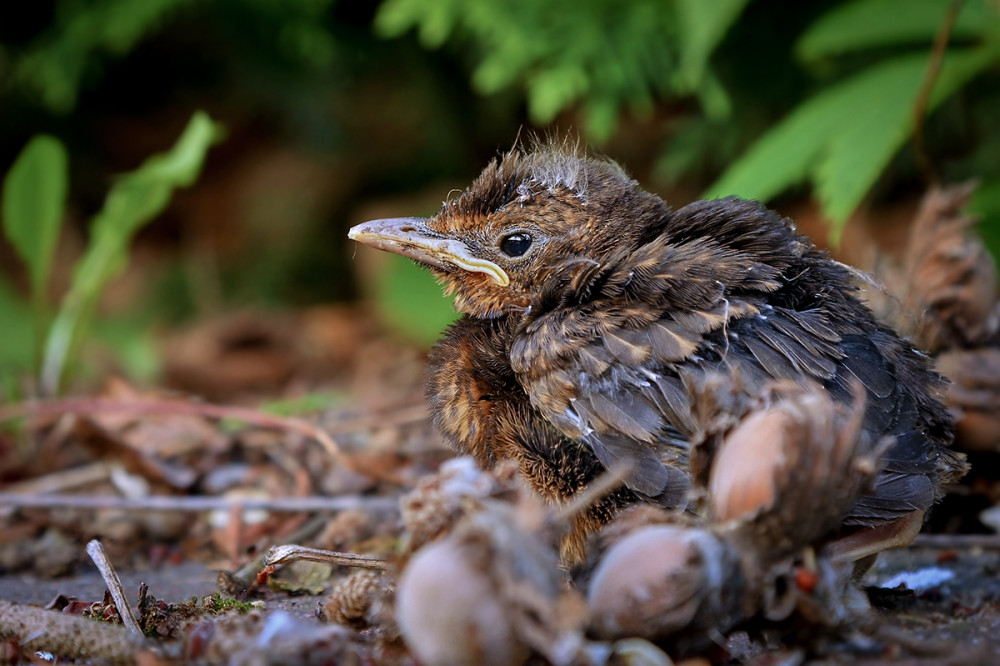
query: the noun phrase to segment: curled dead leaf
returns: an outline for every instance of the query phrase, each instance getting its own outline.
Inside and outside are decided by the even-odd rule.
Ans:
[[[937,355],[935,369],[950,380],[945,393],[945,401],[956,417],[956,445],[963,449],[973,451],[997,451],[1000,447],[1000,347],[983,347],[976,349],[959,349],[947,351]]]
[[[920,348],[933,352],[943,349],[965,347],[981,344],[997,333],[997,269],[994,261],[980,239],[968,232],[977,220],[961,212],[975,188],[974,183],[944,188],[932,188],[925,196],[912,226],[905,256],[902,299],[903,315],[915,324],[915,330],[909,331]]]

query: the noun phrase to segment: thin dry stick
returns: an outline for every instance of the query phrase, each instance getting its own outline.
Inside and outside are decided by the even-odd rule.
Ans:
[[[18,496],[33,496],[48,493],[52,493],[105,480],[110,477],[113,465],[103,462],[98,462],[52,473],[36,478],[10,484],[5,487],[6,493],[0,493],[0,496],[7,494]],[[4,506],[4,502],[0,501],[0,519],[6,518],[14,508],[13,506]]]
[[[398,502],[395,498],[350,496],[333,497],[243,498],[236,500],[220,497],[198,496],[155,496],[132,498],[104,495],[63,494],[59,495],[28,495],[0,492],[0,507],[41,508],[114,509],[130,511],[146,511],[150,510],[191,512],[229,510],[236,506],[249,510],[265,510],[279,512],[305,512],[357,510],[380,510],[389,511],[398,509]]]
[[[912,142],[918,164],[929,185],[936,185],[939,179],[932,162],[926,151],[924,133],[924,119],[932,90],[938,76],[957,16],[964,0],[952,0],[947,13],[935,39],[925,75],[919,92],[914,104],[914,133]]]
[[[105,582],[125,627],[138,636],[142,636],[143,632],[127,600],[123,586],[100,541],[95,539],[90,541],[86,547],[86,551],[93,561]]]
[[[379,570],[387,570],[393,565],[387,560],[371,556],[361,555],[319,549],[290,544],[272,547],[268,552],[264,561],[265,566],[284,564],[297,560],[304,560],[360,568]]]
[[[913,547],[923,547],[937,549],[951,549],[962,550],[977,548],[993,550],[1000,549],[1000,534],[919,534],[911,545]]]

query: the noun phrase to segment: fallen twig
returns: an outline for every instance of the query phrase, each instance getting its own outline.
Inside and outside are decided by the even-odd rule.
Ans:
[[[96,462],[50,473],[46,475],[9,484],[5,486],[5,492],[22,495],[52,493],[80,486],[88,485],[107,480],[111,475],[113,465],[106,462]]]
[[[951,549],[962,550],[971,548],[992,549],[1000,549],[1000,534],[919,534],[910,547],[923,547],[937,549]]]
[[[88,543],[86,549],[105,582],[117,609],[119,616],[127,629],[134,634],[142,637],[143,633],[128,601],[123,587],[117,574],[100,541],[95,539]]]
[[[914,130],[912,141],[917,162],[928,184],[936,184],[939,179],[933,164],[926,151],[924,137],[924,122],[932,90],[937,79],[958,14],[963,4],[963,0],[952,0],[934,40],[925,74],[913,108]]]
[[[10,484],[5,487],[5,493],[20,496],[33,496],[62,491],[67,489],[91,484],[106,480],[110,478],[113,466],[105,462],[98,462],[51,473],[43,476]],[[14,506],[5,506],[0,501],[0,518],[7,518]]]
[[[326,563],[342,566],[380,570],[389,569],[392,565],[388,560],[371,556],[339,552],[306,547],[292,544],[275,546],[268,551],[264,561],[265,566],[271,566],[288,563],[297,560],[303,560]]]

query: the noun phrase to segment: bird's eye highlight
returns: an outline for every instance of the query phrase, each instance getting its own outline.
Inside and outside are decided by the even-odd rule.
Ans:
[[[529,234],[522,232],[518,232],[504,237],[500,243],[500,248],[503,253],[511,257],[519,257],[525,254],[532,244],[532,239]]]

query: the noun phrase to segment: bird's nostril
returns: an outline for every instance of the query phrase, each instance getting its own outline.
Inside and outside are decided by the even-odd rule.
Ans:
[[[416,228],[410,225],[409,225],[399,228],[403,232],[412,232],[416,231]]]

